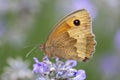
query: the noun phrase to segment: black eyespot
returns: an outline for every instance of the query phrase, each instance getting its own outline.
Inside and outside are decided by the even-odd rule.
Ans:
[[[73,20],[75,21],[73,22],[75,26],[79,26],[80,24],[80,20],[76,19],[77,20]]]

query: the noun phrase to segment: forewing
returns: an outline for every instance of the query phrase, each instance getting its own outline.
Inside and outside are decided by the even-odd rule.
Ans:
[[[89,13],[84,9],[80,10],[79,10],[72,13],[68,15],[58,22],[55,26],[55,28],[54,26],[50,34],[49,35],[47,40],[49,40],[53,39],[66,31],[72,28],[72,27],[77,27],[74,25],[73,22],[75,19],[79,19],[81,24],[79,25],[81,26],[76,26],[79,27],[86,27],[84,28],[88,27],[86,28],[91,28],[91,25]]]

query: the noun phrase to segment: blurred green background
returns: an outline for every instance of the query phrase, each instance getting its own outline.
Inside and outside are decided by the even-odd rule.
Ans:
[[[33,61],[33,57],[38,57],[36,58],[42,59],[44,53],[39,50],[39,44],[44,43],[46,40],[49,33],[52,29],[55,24],[64,16],[76,10],[85,8],[90,13],[92,20],[93,33],[95,34],[97,43],[96,50],[94,54],[92,59],[90,59],[90,61],[86,63],[80,62],[78,62],[77,69],[84,69],[86,72],[87,77],[86,80],[120,80],[120,75],[119,77],[120,71],[120,62],[119,64],[120,58],[119,60],[120,54],[120,46],[119,48],[120,42],[120,10],[119,12],[120,5],[120,1],[118,0],[0,0],[0,73],[1,77],[4,72],[4,68],[9,65],[7,61],[9,57],[15,59],[16,57],[20,57],[24,60],[29,60],[30,64],[29,68],[32,70]],[[35,48],[27,58],[26,54],[31,51],[34,47],[36,47]]]

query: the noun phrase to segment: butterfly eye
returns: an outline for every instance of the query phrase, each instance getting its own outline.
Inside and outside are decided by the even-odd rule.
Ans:
[[[80,24],[80,20],[76,19],[77,20],[73,20],[75,21],[73,22],[75,26],[79,26]]]

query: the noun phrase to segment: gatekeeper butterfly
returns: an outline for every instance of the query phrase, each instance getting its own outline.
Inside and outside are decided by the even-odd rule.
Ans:
[[[45,43],[45,44],[40,45],[40,49],[49,57],[57,57],[61,59],[72,59],[80,61],[85,61],[89,59],[92,55],[94,51],[96,43],[94,35],[92,32],[91,20],[89,14],[85,9],[80,9],[82,10],[78,10],[72,13],[65,17],[57,23],[49,35],[46,42]]]

